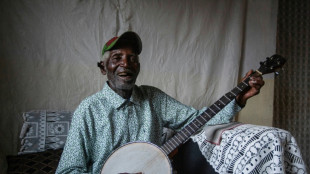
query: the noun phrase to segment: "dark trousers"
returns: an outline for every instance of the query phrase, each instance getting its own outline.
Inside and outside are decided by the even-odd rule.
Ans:
[[[198,144],[194,142],[190,139],[178,149],[178,153],[173,157],[172,164],[174,168],[177,172],[177,174],[218,174],[213,168],[206,160],[199,149]]]

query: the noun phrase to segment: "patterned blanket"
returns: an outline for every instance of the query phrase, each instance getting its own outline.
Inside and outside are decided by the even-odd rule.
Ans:
[[[223,131],[224,130],[216,130],[221,132],[221,140],[219,144],[210,141],[209,133],[207,129],[191,138],[198,143],[200,149],[207,160],[214,168],[216,172],[223,174],[228,173],[232,173],[239,174],[243,173],[250,174],[293,173],[303,174],[307,173],[306,168],[299,149],[294,137],[288,132],[284,130],[272,127],[258,126],[257,125],[243,124],[244,125],[235,126],[231,129]]]

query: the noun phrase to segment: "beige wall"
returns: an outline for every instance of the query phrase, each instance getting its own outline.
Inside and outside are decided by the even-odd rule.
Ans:
[[[278,5],[277,1],[272,1],[264,0],[258,1],[247,1],[248,4],[246,21],[245,36],[243,54],[244,55],[241,68],[241,76],[245,75],[248,70],[253,69],[257,69],[260,61],[264,61],[267,56],[272,56],[276,51],[276,37],[277,13]],[[261,90],[260,94],[249,100],[246,107],[240,112],[236,120],[240,122],[259,125],[272,126],[273,114],[273,107],[274,85],[274,74],[268,74],[264,76],[265,86]]]
[[[274,86],[274,79],[263,79],[265,80],[265,84],[263,88],[261,89],[260,94],[256,96],[253,98],[249,99],[246,106],[239,114],[237,118],[237,121],[244,123],[267,126],[272,126],[273,114],[273,106]]]

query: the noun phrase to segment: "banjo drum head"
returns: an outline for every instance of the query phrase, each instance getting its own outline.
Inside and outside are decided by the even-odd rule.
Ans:
[[[172,174],[172,170],[171,165],[169,159],[165,153],[157,146],[151,143],[143,142],[135,142],[133,143],[125,144],[112,153],[105,163],[101,172],[101,174],[120,174],[124,173],[129,174]]]

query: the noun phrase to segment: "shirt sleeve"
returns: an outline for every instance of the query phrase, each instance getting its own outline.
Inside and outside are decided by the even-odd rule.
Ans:
[[[206,125],[210,125],[223,124],[231,122],[234,116],[235,115],[242,109],[237,103],[235,100],[233,100],[228,104],[219,112],[209,121],[206,124]]]
[[[89,115],[86,109],[80,107],[74,112],[72,120],[71,126],[63,152],[57,169],[55,174],[64,174],[71,173],[69,174],[92,173],[89,170],[87,165],[90,161],[89,156],[89,149],[90,145],[89,140],[90,138],[87,129],[90,126],[86,119]]]
[[[169,128],[175,131],[177,131],[181,129],[194,118],[198,116],[198,115],[204,111],[195,110],[193,107],[187,106],[176,100],[160,90],[156,88],[151,88],[152,90],[151,95],[152,103],[154,110],[158,116],[159,116],[163,123],[163,127]]]
[[[156,103],[160,103],[160,107],[159,112],[161,112],[157,114],[162,114],[162,118],[164,123],[164,127],[167,127],[176,131],[180,130],[198,116],[202,114],[207,108],[205,107],[200,110],[196,110],[195,108],[185,105],[178,101],[161,91],[159,91],[156,95],[156,100],[160,100],[160,102],[156,102]],[[227,105],[209,121],[205,124],[208,125],[212,125],[219,124],[228,123],[232,121],[234,115],[241,110],[241,107],[237,104],[235,100],[233,100]]]

